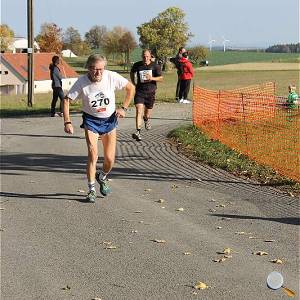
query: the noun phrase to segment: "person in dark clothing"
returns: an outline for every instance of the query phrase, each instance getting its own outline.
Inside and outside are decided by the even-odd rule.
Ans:
[[[136,87],[136,91],[134,101],[136,108],[136,133],[133,133],[132,136],[136,141],[141,141],[141,131],[142,121],[144,118],[145,130],[151,130],[150,118],[152,110],[154,105],[157,86],[156,82],[162,81],[163,78],[160,65],[152,61],[151,60],[151,50],[144,50],[142,54],[143,60],[137,62],[133,65],[131,69],[130,76],[132,82]],[[135,73],[136,75],[136,81],[135,78]]]
[[[175,66],[177,70],[177,76],[178,76],[176,88],[176,99],[179,103],[180,97],[179,99],[179,94],[181,79],[182,69],[180,61],[181,57],[182,59],[182,54],[186,52],[186,49],[184,47],[180,47],[176,56],[170,60]]]
[[[192,64],[188,59],[188,52],[184,52],[180,61],[182,63],[183,67],[183,72],[180,76],[180,82],[179,99],[179,103],[183,103],[187,104],[191,102],[187,99],[189,93],[191,81],[194,75],[194,70]]]
[[[55,117],[56,115],[55,111],[56,109],[56,104],[59,97],[60,100],[60,111],[58,115],[63,116],[62,108],[62,104],[64,97],[64,93],[62,87],[62,75],[59,67],[58,66],[60,62],[60,60],[58,56],[53,56],[52,58],[52,62],[49,66],[50,72],[50,76],[52,81],[52,85],[53,95],[51,105],[51,117]]]

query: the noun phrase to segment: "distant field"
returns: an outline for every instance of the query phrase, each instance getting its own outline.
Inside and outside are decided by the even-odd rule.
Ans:
[[[224,52],[220,51],[213,51],[209,53],[207,60],[208,60],[210,66],[222,65],[231,64],[243,63],[252,62],[280,62],[289,63],[287,62],[296,63],[300,63],[299,53],[267,53],[263,52],[241,51],[228,51]]]
[[[299,63],[289,63],[287,58],[294,56],[290,54],[280,54],[275,56],[279,59],[281,56],[287,59],[285,63],[271,62],[258,62],[220,65],[196,68],[193,84],[197,86],[201,86],[208,89],[216,90],[223,89],[223,90],[243,87],[255,84],[259,84],[271,81],[276,83],[276,94],[280,96],[287,96],[287,88],[290,83],[296,84],[298,94],[300,94],[299,86],[300,81],[299,76]],[[7,96],[1,95],[1,116],[8,115],[12,110],[16,113],[50,112],[49,110],[52,94],[40,94],[35,96],[36,103],[33,108],[27,108],[26,101],[27,95]],[[163,83],[158,83],[157,96],[157,101],[165,101],[174,102],[177,77],[175,70],[163,73],[164,79]],[[80,75],[86,72],[84,65],[86,61],[86,57],[78,57],[65,59]],[[129,72],[122,67],[116,65],[109,62],[108,69],[117,71],[129,79]],[[120,101],[123,97],[123,92],[117,92],[117,99]],[[253,53],[257,55],[266,54],[264,57],[270,56],[271,58],[272,54],[262,53]],[[80,109],[80,105],[76,104],[72,109]],[[238,54],[236,51],[228,54]],[[193,96],[190,93],[190,98]],[[220,52],[218,55],[224,53]]]

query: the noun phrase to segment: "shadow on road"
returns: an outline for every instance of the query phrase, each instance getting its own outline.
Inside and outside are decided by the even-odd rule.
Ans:
[[[46,193],[40,194],[30,194],[18,193],[4,192],[0,192],[0,196],[2,197],[11,198],[20,198],[24,199],[26,198],[31,199],[35,199],[54,200],[71,200],[81,202],[86,202],[85,199],[85,194],[83,195],[74,194],[58,193],[44,194]]]
[[[276,218],[264,217],[252,216],[240,215],[222,214],[210,214],[213,216],[229,218],[244,219],[262,220],[278,222],[286,224],[295,225],[300,225],[300,218],[294,217],[288,217]]]

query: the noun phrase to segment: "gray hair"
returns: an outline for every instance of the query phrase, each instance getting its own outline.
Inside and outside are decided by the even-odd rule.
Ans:
[[[91,66],[97,61],[105,62],[105,66],[107,63],[106,57],[99,54],[93,54],[89,56],[85,65],[85,69],[86,67],[87,69]]]

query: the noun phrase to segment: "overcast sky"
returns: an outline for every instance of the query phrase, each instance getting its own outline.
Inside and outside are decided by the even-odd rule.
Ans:
[[[150,20],[168,7],[173,6],[181,8],[186,14],[185,20],[194,36],[190,41],[190,45],[202,44],[207,46],[209,37],[216,40],[216,44],[222,45],[222,36],[229,40],[229,45],[236,46],[267,46],[279,43],[295,43],[299,41],[299,0],[186,0],[182,1],[172,0],[104,0],[33,0],[34,6],[34,31],[36,36],[39,32],[41,24],[45,22],[54,22],[64,30],[68,27],[72,26],[80,32],[82,36],[94,25],[104,25],[110,30],[115,26],[122,26],[133,32],[138,39],[136,27]],[[1,0],[1,23],[6,24],[15,31],[15,36],[27,37],[27,0]]]

